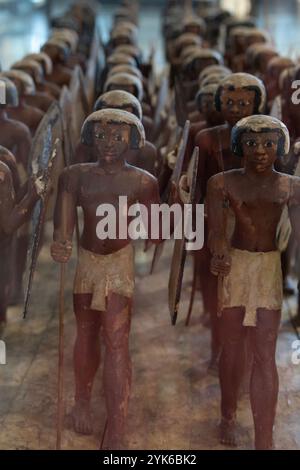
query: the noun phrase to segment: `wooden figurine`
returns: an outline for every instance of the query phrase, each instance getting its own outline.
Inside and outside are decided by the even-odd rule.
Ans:
[[[218,276],[219,325],[222,344],[219,371],[221,390],[221,408],[222,418],[220,427],[222,443],[233,446],[238,444],[238,433],[236,425],[237,402],[243,367],[246,336],[253,355],[250,388],[250,398],[254,422],[255,438],[255,448],[259,450],[269,450],[273,448],[273,430],[278,392],[278,376],[275,359],[276,343],[280,321],[282,302],[282,279],[280,253],[276,243],[276,232],[284,207],[288,206],[290,218],[295,235],[299,238],[300,204],[300,178],[276,172],[274,166],[276,159],[285,156],[289,150],[289,135],[286,126],[279,120],[269,116],[250,116],[236,123],[232,131],[231,147],[234,154],[244,162],[242,168],[215,175],[208,183],[209,236],[212,257],[211,268],[214,275]],[[235,226],[233,235],[228,239],[226,226],[228,207],[234,212]]]
[[[104,367],[104,385],[108,422],[104,447],[110,449],[119,449],[123,447],[123,443],[130,391],[131,375],[131,364],[128,343],[130,328],[132,298],[134,287],[133,249],[128,235],[123,239],[101,239],[96,235],[99,218],[96,213],[101,204],[111,204],[119,215],[119,196],[127,196],[129,205],[139,202],[144,204],[149,209],[152,203],[159,203],[158,185],[156,179],[149,173],[127,164],[125,157],[129,149],[136,149],[144,147],[145,135],[140,120],[132,114],[122,110],[106,109],[91,114],[86,120],[82,129],[82,143],[91,147],[93,152],[97,157],[97,162],[70,166],[61,174],[55,216],[54,240],[51,250],[53,259],[60,263],[66,263],[70,259],[72,248],[72,238],[75,222],[76,207],[81,206],[84,213],[84,227],[81,235],[78,264],[74,287],[74,307],[77,325],[77,335],[74,352],[74,364],[76,389],[73,413],[74,428],[77,432],[88,434],[92,433],[92,420],[90,402],[94,378],[100,362],[100,351],[99,334],[102,327],[105,346]]]

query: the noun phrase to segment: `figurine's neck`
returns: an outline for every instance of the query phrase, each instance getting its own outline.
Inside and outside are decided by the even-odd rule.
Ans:
[[[122,159],[111,162],[104,161],[102,157],[101,159],[98,160],[98,164],[100,168],[104,170],[106,173],[110,173],[110,174],[119,172],[125,165],[125,159]]]
[[[246,163],[245,166],[245,172],[250,179],[258,181],[256,180],[259,180],[260,181],[268,179],[274,172],[274,165],[271,165],[263,171],[261,172],[255,171],[251,166]]]

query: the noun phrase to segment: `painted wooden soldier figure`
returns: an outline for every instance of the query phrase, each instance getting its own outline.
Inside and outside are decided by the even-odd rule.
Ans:
[[[65,85],[68,86],[70,82],[72,75],[72,70],[66,66],[67,62],[71,52],[67,44],[61,40],[52,38],[53,39],[49,39],[42,47],[40,51],[45,53],[49,56],[52,61],[53,65],[53,69],[52,74],[48,74],[47,80],[61,87]]]
[[[98,162],[74,165],[64,171],[61,176],[55,215],[54,240],[51,250],[53,259],[60,263],[66,263],[70,259],[72,248],[72,238],[75,222],[76,207],[81,206],[84,213],[84,226],[80,241],[78,265],[74,285],[74,308],[77,325],[77,335],[74,352],[75,384],[76,382],[75,405],[72,413],[75,431],[89,435],[92,431],[92,420],[90,404],[93,381],[100,362],[100,350],[99,335],[101,328],[106,346],[104,361],[104,388],[108,420],[105,447],[109,449],[122,449],[130,391],[131,365],[128,344],[130,328],[132,298],[134,287],[134,269],[133,250],[128,234],[122,240],[117,234],[116,239],[103,239],[97,235],[100,218],[97,214],[97,209],[103,204],[110,204],[116,209],[117,221],[120,214],[119,196],[128,196],[128,206],[138,202],[143,204],[149,209],[153,203],[159,203],[158,185],[156,179],[150,174],[128,164],[125,157],[129,149],[143,148],[145,136],[140,120],[132,114],[121,110],[106,109],[94,113],[87,118],[82,129],[82,143],[92,147]],[[125,220],[130,220],[125,212]]]
[[[236,122],[244,117],[264,111],[266,100],[265,88],[262,82],[253,75],[241,73],[235,73],[223,79],[216,93],[216,108],[223,116],[225,124],[203,130],[195,138],[195,146],[199,146],[199,164],[197,196],[197,201],[205,201],[206,196],[207,182],[211,176],[218,173],[224,169],[226,170],[242,167],[242,160],[232,153],[230,143],[232,129]],[[210,314],[212,339],[211,348],[211,367],[215,369],[220,351],[220,343],[218,334],[216,293],[217,289],[216,280],[211,274],[209,269],[210,255],[206,242],[204,246],[196,255],[198,267],[197,271],[199,276],[205,312]],[[207,224],[204,229],[207,231]]]
[[[142,109],[140,104],[136,97],[127,92],[119,90],[114,90],[106,93],[100,96],[96,102],[94,107],[94,111],[98,111],[102,109],[120,109],[132,113],[142,122]],[[154,145],[146,139],[145,145],[142,149],[130,150],[126,156],[126,161],[130,164],[149,172],[155,176],[158,162],[158,153]]]
[[[6,315],[9,299],[11,285],[12,269],[12,238],[17,229],[23,225],[29,218],[31,212],[36,202],[43,193],[43,188],[41,180],[32,178],[20,189],[16,171],[16,163],[14,157],[11,152],[3,147],[0,147],[0,248],[1,264],[0,276],[1,280],[0,295],[0,339],[4,332],[7,320]]]
[[[25,176],[28,164],[28,159],[32,141],[29,128],[20,121],[9,118],[7,112],[8,108],[11,109],[18,106],[19,102],[19,98],[17,89],[14,83],[6,77],[0,77],[0,86],[5,94],[6,102],[4,103],[0,103],[0,124],[1,128],[0,141],[0,145],[1,145],[9,150],[14,154],[18,165],[22,168],[22,172]]]
[[[300,204],[300,178],[276,172],[274,162],[289,152],[289,135],[286,126],[278,119],[268,116],[250,116],[238,122],[232,131],[231,143],[233,152],[244,161],[243,168],[229,171],[211,178],[208,185],[209,229],[210,248],[213,255],[211,265],[212,272],[219,277],[219,311],[221,316],[218,320],[222,339],[222,348],[219,371],[221,390],[221,442],[230,445],[238,445],[238,436],[236,425],[236,418],[238,394],[242,375],[246,336],[254,358],[252,366],[250,388],[250,398],[254,422],[256,449],[264,450],[273,448],[273,430],[278,393],[278,376],[275,359],[276,343],[280,321],[282,302],[282,279],[280,253],[276,243],[276,231],[284,208],[288,206],[289,214],[295,235],[299,238]],[[235,228],[231,239],[226,236],[226,213],[228,204],[234,213],[235,221]]]
[[[39,63],[43,68],[44,74],[44,78],[43,82],[36,85],[36,89],[40,92],[44,92],[48,94],[54,98],[58,100],[60,96],[60,87],[52,82],[48,81],[48,76],[52,75],[53,69],[53,64],[51,58],[44,52],[39,53],[32,53],[25,56],[24,59],[30,59],[34,60]]]
[[[11,68],[14,70],[20,70],[30,75],[34,82],[35,88],[35,94],[26,95],[25,100],[26,104],[33,106],[46,113],[51,105],[55,100],[50,94],[44,91],[37,91],[37,86],[44,82],[44,72],[41,64],[36,61],[32,59],[24,59],[13,64]]]
[[[33,137],[45,113],[36,107],[32,105],[27,104],[26,99],[27,97],[35,94],[35,87],[34,82],[30,75],[20,70],[11,70],[6,72],[2,72],[1,76],[7,77],[14,82],[17,88],[19,97],[19,105],[8,109],[8,116],[13,119],[18,120],[24,123],[30,130]]]

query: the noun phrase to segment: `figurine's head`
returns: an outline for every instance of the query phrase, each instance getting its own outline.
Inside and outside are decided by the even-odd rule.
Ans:
[[[176,57],[181,56],[182,53],[187,47],[194,46],[198,47],[198,50],[202,45],[202,41],[200,37],[194,34],[190,33],[184,33],[179,36],[174,42],[174,53]]]
[[[234,125],[241,119],[247,116],[264,112],[266,103],[266,91],[263,82],[253,75],[244,73],[236,73],[227,76],[222,80],[216,93],[215,101],[217,111],[221,112],[224,118],[230,125]]]
[[[232,28],[229,35],[228,41],[230,48],[230,55],[238,54],[242,54],[245,51],[247,42],[246,39],[248,32],[252,29],[254,28],[246,26],[240,27],[242,26],[238,26],[233,28]]]
[[[184,47],[181,52],[179,57],[179,61],[181,65],[185,63],[187,60],[187,59],[191,57],[201,49],[202,49],[202,46],[196,45],[188,45]]]
[[[126,111],[135,115],[138,119],[142,120],[142,108],[139,102],[135,96],[125,91],[116,90],[114,91],[110,91],[100,96],[97,100],[94,106],[94,111],[98,111],[104,109],[118,109]]]
[[[248,30],[248,31],[245,38],[245,48],[247,48],[254,44],[265,44],[270,43],[271,39],[271,38],[268,32],[262,29],[256,28],[252,28]]]
[[[24,59],[26,59],[33,60],[37,62],[43,67],[44,75],[49,75],[52,73],[53,69],[53,64],[51,58],[45,53],[41,52],[39,53],[33,53],[26,55]]]
[[[136,43],[138,34],[138,30],[137,26],[133,23],[129,21],[122,21],[122,22],[117,24],[113,29],[110,36],[112,37],[112,34],[115,34],[115,31],[120,29],[120,28],[124,31],[128,33],[129,37],[133,38],[134,39],[134,43]]]
[[[270,60],[274,57],[279,55],[277,51],[270,44],[255,43],[247,48],[245,55],[245,62],[248,69],[254,72],[266,73],[265,72],[268,64]]]
[[[0,108],[5,108],[8,106],[13,107],[17,107],[19,104],[19,97],[17,88],[13,81],[12,81],[6,77],[0,76],[0,85],[1,95]]]
[[[65,28],[70,29],[78,33],[78,35],[81,31],[81,26],[79,20],[74,17],[69,16],[71,15],[66,15],[55,18],[52,18],[50,23],[52,28]]]
[[[41,51],[46,53],[51,59],[53,63],[57,62],[66,63],[69,57],[71,52],[70,48],[66,42],[61,40],[62,39],[51,38],[42,46]]]
[[[114,51],[115,54],[124,54],[133,57],[136,62],[136,66],[140,64],[142,59],[142,55],[140,50],[138,47],[131,45],[120,45],[115,48]]]
[[[208,75],[219,73],[219,72],[224,74],[224,76],[226,75],[230,75],[232,72],[229,68],[223,65],[210,65],[212,66],[205,67],[199,76],[199,84],[202,84],[202,82]]]
[[[211,49],[205,49],[203,48],[188,58],[183,64],[182,69],[183,77],[187,76],[188,80],[194,81],[198,80],[200,74],[207,66],[212,65],[223,64],[223,59],[221,55],[218,51]]]
[[[275,81],[278,82],[281,74],[285,69],[288,69],[295,66],[295,64],[293,60],[287,57],[279,56],[274,56],[269,62],[267,68],[267,78]]]
[[[190,33],[195,34],[199,36],[204,36],[206,32],[206,26],[205,21],[201,18],[193,14],[188,14],[184,17],[183,24],[183,31],[186,33]]]
[[[290,146],[290,142],[289,133],[287,127],[279,120],[270,116],[262,115],[254,115],[243,119],[236,124],[232,130],[231,139],[232,152],[241,157],[245,157],[245,164],[250,167],[255,171],[260,173],[272,167],[277,157],[281,157],[288,154]]]
[[[256,71],[262,74],[265,74],[269,63],[273,58],[278,56],[279,54],[275,49],[275,48],[270,45],[264,44],[262,44],[261,47],[257,48],[254,52],[252,58],[253,56],[253,66]]]
[[[11,69],[14,70],[20,70],[26,73],[31,76],[32,79],[34,80],[35,84],[40,84],[44,82],[44,73],[43,68],[40,64],[40,63],[32,59],[24,59],[22,60],[17,62],[12,65]]]
[[[222,71],[218,71],[220,72],[213,73],[207,76],[200,82],[199,81],[199,86],[204,86],[212,84],[220,84],[222,80],[228,76],[229,74]]]
[[[198,108],[199,112],[209,119],[217,117],[221,119],[220,113],[216,110],[215,105],[215,95],[218,89],[218,84],[207,85],[202,87],[201,88],[196,96],[197,110]]]
[[[127,65],[136,66],[136,62],[134,58],[131,56],[127,54],[121,53],[116,53],[114,52],[107,58],[106,63],[108,70],[116,65]]]
[[[109,71],[108,73],[108,77],[112,76],[116,74],[122,73],[126,73],[134,76],[138,78],[142,81],[143,80],[143,76],[141,72],[138,68],[134,66],[121,64],[122,65],[117,65],[112,67]]]
[[[122,25],[120,25],[111,32],[109,44],[114,48],[123,45],[135,45],[136,43],[136,37],[135,33],[131,31],[127,28],[123,28]]]
[[[17,89],[19,97],[25,96],[28,95],[32,95],[34,94],[36,90],[34,82],[30,75],[20,70],[8,70],[10,71],[3,72],[0,74],[0,78],[5,77],[12,81],[15,85]]]
[[[141,102],[143,98],[143,87],[142,83],[138,78],[126,73],[120,73],[109,77],[104,86],[104,91],[122,90],[132,94]]]
[[[81,142],[86,145],[93,147],[99,161],[109,164],[124,160],[125,153],[130,149],[136,149],[143,148],[145,144],[145,132],[140,120],[132,114],[122,110],[110,109],[104,109],[106,110],[96,111],[87,118],[83,125],[81,133]]]
[[[66,43],[72,52],[75,53],[77,49],[79,41],[79,36],[77,32],[73,30],[65,28],[61,28],[57,29],[56,28],[52,30],[52,38],[60,40]]]

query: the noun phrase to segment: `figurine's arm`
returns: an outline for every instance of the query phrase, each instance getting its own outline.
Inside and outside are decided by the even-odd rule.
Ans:
[[[39,198],[36,188],[34,179],[30,179],[28,183],[28,191],[17,205],[15,201],[15,194],[11,172],[5,164],[0,163],[0,224],[2,231],[8,235],[11,234],[26,222],[35,204]]]
[[[195,147],[199,147],[199,159],[197,176],[196,199],[196,203],[203,201],[206,195],[206,163],[211,156],[209,151],[210,145],[210,137],[207,131],[208,130],[204,130],[199,132],[196,136],[195,141]]]
[[[63,263],[68,262],[72,252],[72,240],[76,217],[77,195],[77,176],[73,169],[66,168],[63,172],[60,177],[59,181],[57,198],[54,215],[54,232],[53,239],[54,241],[51,247],[51,253],[52,257],[56,262]]]
[[[21,163],[25,169],[26,170],[27,170],[29,154],[31,149],[32,139],[29,128],[26,125],[19,123],[22,128],[22,130],[20,126],[20,129],[17,135],[18,144],[15,156],[17,161],[17,163]]]
[[[224,206],[224,186],[223,175],[219,174],[213,177],[208,181],[207,192],[208,227],[209,228],[208,235],[208,245],[212,255],[211,268],[212,274],[225,276],[229,274],[230,270],[230,256],[229,252],[230,248],[226,235],[226,213],[227,209]]]
[[[149,174],[144,173],[141,178],[140,191],[139,200],[138,202],[146,207],[147,211],[147,215],[141,214],[142,216],[145,227],[148,227],[149,240],[155,244],[159,244],[162,240],[162,214],[161,211],[159,215],[158,232],[158,238],[151,238],[152,231],[151,228],[154,221],[152,220],[151,207],[153,205],[160,205],[160,200],[158,183],[156,178]]]

